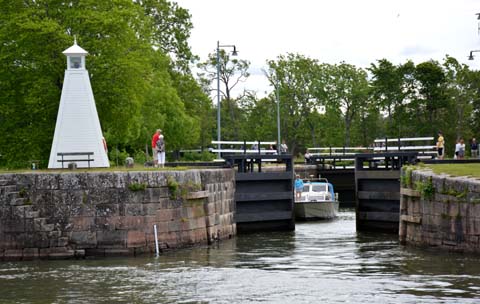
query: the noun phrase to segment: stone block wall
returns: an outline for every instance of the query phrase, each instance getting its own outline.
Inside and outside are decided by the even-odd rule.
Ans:
[[[235,183],[233,169],[206,169],[204,170],[125,172],[79,172],[7,174],[0,175],[0,260],[47,258],[69,258],[91,256],[132,255],[155,252],[155,243],[154,226],[156,224],[160,250],[163,250],[207,243],[229,238],[236,234],[236,225],[234,221],[234,201]]]
[[[452,177],[448,175],[436,175],[431,170],[419,169],[413,170],[407,167],[402,169],[402,183],[400,206],[400,218],[399,235],[401,243],[423,246],[438,247],[448,250],[466,252],[480,252],[480,181],[472,178],[462,177]]]

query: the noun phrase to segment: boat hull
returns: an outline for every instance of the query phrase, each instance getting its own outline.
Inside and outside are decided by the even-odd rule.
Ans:
[[[338,213],[339,203],[338,201],[325,201],[315,202],[302,201],[298,202],[295,202],[295,216],[296,220],[323,220],[332,219],[336,217]]]

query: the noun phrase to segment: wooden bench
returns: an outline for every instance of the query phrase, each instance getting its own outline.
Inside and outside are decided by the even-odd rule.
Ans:
[[[94,159],[90,157],[93,156],[94,152],[60,152],[56,154],[58,155],[56,156],[61,156],[61,159],[57,160],[57,161],[62,163],[62,170],[64,167],[64,163],[67,162],[67,163],[74,162],[88,162],[88,168],[90,168],[90,162],[94,161]],[[64,159],[65,156],[87,156],[87,158],[77,158],[73,159],[69,158],[70,159]]]

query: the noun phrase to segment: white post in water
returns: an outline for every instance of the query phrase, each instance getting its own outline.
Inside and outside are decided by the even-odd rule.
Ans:
[[[156,257],[159,257],[159,249],[158,240],[157,229],[157,225],[154,225],[154,229],[155,241]]]

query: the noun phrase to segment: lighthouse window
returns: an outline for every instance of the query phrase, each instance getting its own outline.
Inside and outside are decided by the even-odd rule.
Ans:
[[[79,69],[81,66],[81,57],[71,57],[70,60],[70,68],[75,69]]]

